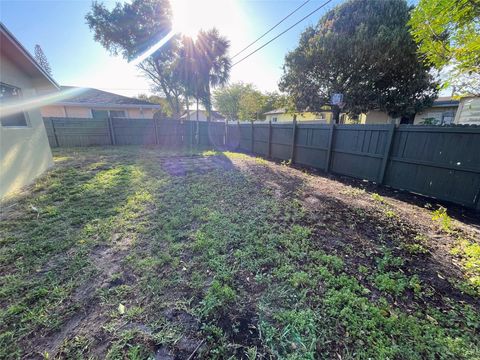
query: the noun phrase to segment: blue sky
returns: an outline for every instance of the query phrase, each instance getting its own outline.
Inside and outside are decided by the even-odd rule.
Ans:
[[[130,95],[148,92],[149,84],[134,67],[129,65],[122,58],[110,56],[94,39],[83,17],[90,9],[91,1],[77,0],[48,1],[42,0],[1,0],[0,5],[0,19],[32,54],[35,44],[41,45],[51,65],[54,77],[60,84],[95,87],[114,92]],[[285,0],[281,1],[267,0],[176,0],[183,4],[181,9],[184,22],[199,27],[215,26],[231,40],[231,54],[234,54],[303,2],[304,0]],[[332,3],[242,63],[232,68],[231,81],[253,82],[260,90],[276,90],[285,54],[296,46],[300,33],[309,25],[316,23],[324,12],[332,7],[341,0],[336,0]],[[324,0],[311,0],[308,4],[250,49],[251,50],[274,36],[320,5]],[[106,4],[113,6],[113,2],[107,0]]]

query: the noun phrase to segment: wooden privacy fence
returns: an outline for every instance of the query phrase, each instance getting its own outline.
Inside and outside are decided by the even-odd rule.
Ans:
[[[100,120],[86,119],[44,118],[47,132],[51,146],[69,146],[155,144],[172,147],[193,145],[208,146],[244,151],[278,160],[291,160],[295,163],[320,169],[324,171],[372,181],[398,189],[405,190],[462,205],[480,211],[480,126],[455,126],[449,127],[406,125],[337,125],[290,123],[253,123],[233,124],[170,120],[134,119],[110,119]]]

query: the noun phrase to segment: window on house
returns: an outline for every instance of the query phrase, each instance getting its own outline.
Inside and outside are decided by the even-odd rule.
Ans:
[[[106,110],[99,110],[93,109],[91,110],[92,114],[92,117],[95,119],[104,119],[108,118],[108,111]]]
[[[2,106],[8,102],[13,102],[21,100],[21,90],[16,87],[2,83],[0,83],[0,106]],[[22,110],[18,112],[13,114],[0,117],[0,122],[2,126],[7,127],[27,127],[28,125],[26,115]]]
[[[109,117],[114,118],[125,118],[127,113],[123,110],[104,110],[92,109],[92,117],[96,119],[104,119]]]
[[[125,118],[126,116],[126,112],[123,110],[110,110],[109,113],[110,113],[110,117],[117,118]]]
[[[454,122],[455,114],[453,111],[445,111],[447,112],[443,112],[442,117],[442,124],[447,125],[449,125],[453,123]]]
[[[272,120],[272,122],[277,122],[277,117],[273,117]]]

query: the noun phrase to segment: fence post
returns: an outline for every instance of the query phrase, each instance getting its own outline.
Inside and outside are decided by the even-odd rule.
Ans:
[[[335,123],[333,119],[332,118],[331,123],[330,131],[329,135],[327,151],[325,167],[325,172],[329,173],[330,167],[331,157],[333,145],[334,133],[335,127]]]
[[[228,140],[228,120],[226,117],[225,121],[224,136],[223,138],[224,140],[224,147],[227,148]]]
[[[114,132],[112,120],[110,116],[107,119],[108,128],[111,142],[111,145],[116,145],[115,133]]]
[[[157,145],[159,144],[158,137],[157,122],[154,116],[152,119],[154,128],[155,144]]]
[[[296,114],[293,115],[292,139],[291,158],[291,163],[294,163],[295,151],[296,139],[296,135],[297,123]]]
[[[396,125],[394,124],[390,124],[387,137],[385,149],[384,157],[383,157],[379,175],[378,178],[378,182],[379,184],[383,184],[384,178],[386,171],[388,163],[388,159],[390,155]]]
[[[57,136],[55,126],[52,118],[50,118],[50,120],[51,124],[54,137],[55,142],[55,146],[58,147],[59,147],[58,137]]]
[[[254,122],[252,119],[251,124],[251,152],[253,155],[254,151]]]
[[[271,144],[272,126],[271,119],[269,120],[268,133],[268,147],[267,158],[271,158]]]

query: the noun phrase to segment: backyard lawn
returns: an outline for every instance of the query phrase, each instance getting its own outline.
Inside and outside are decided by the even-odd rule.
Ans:
[[[138,147],[55,149],[55,167],[24,191],[2,205],[0,232],[0,358],[137,359],[354,359],[480,359],[480,221],[465,216],[451,217],[438,205],[358,181],[315,175],[306,171],[236,153],[207,151],[173,152]]]

